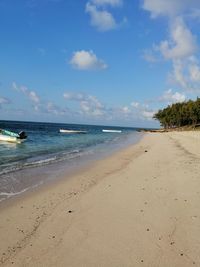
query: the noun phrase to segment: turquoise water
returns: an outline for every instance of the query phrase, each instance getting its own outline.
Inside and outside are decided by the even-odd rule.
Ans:
[[[100,155],[106,154],[119,148],[137,141],[141,135],[136,130],[136,128],[129,128],[117,127],[65,124],[50,123],[22,122],[0,121],[0,128],[10,130],[16,132],[25,131],[29,137],[24,143],[20,144],[6,143],[0,142],[0,200],[6,199],[6,198],[20,193],[43,182],[42,180],[36,179],[38,172],[45,180],[45,173],[49,174],[46,167],[52,170],[52,176],[56,176],[55,166],[65,166],[66,168],[86,158],[96,158]],[[83,130],[87,132],[86,134],[70,134],[60,133],[58,129],[64,129]],[[102,129],[112,129],[121,130],[121,133],[103,133]],[[40,173],[44,171],[44,175]]]

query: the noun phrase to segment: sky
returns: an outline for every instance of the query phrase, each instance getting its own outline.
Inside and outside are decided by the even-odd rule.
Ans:
[[[159,127],[158,123],[153,119],[153,115],[159,110],[173,103],[194,99],[200,95],[200,53],[199,49],[200,39],[200,0],[194,0],[31,0],[0,0],[0,120],[11,120],[53,122],[129,126],[138,127]]]

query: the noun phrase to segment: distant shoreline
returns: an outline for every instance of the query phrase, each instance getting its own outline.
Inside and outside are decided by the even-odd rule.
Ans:
[[[171,132],[175,132],[178,131],[176,132],[184,131],[182,132],[187,131],[199,131],[200,129],[200,124],[195,124],[197,125],[178,127],[168,128],[152,129],[141,129],[137,131],[142,132],[147,132],[158,133]]]

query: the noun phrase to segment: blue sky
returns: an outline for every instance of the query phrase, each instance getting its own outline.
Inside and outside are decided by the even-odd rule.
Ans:
[[[199,39],[200,15],[200,0],[194,0],[70,0],[0,0],[0,119],[98,124],[149,127],[158,125],[152,117],[157,110],[169,104],[190,99],[194,99],[199,95],[200,87]]]

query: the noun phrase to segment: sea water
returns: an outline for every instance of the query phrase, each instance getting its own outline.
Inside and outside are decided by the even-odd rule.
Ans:
[[[137,132],[135,128],[112,127],[104,126],[85,125],[73,124],[47,123],[8,121],[0,121],[0,128],[16,132],[25,131],[28,137],[26,141],[20,144],[0,142],[0,201],[4,200],[12,196],[20,194],[43,183],[49,179],[55,179],[63,172],[72,167],[76,168],[78,164],[87,160],[97,159],[107,154],[111,153],[115,150],[129,145],[138,141],[142,134]],[[59,129],[65,129],[86,131],[86,134],[74,134],[60,133]],[[104,129],[120,130],[122,133],[105,133],[101,131]]]

